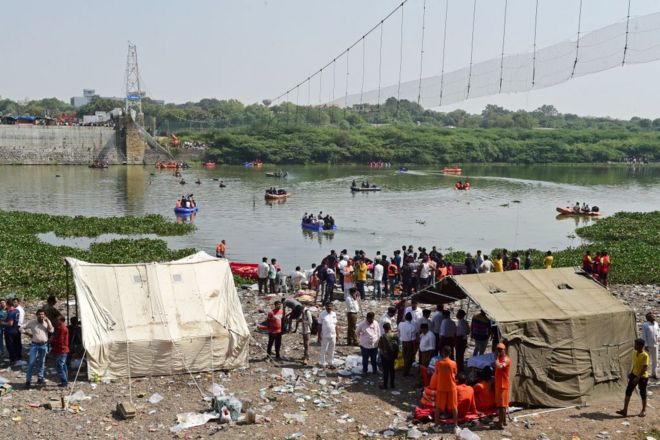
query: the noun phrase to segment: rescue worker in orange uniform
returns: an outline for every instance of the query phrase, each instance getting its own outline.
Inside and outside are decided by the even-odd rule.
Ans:
[[[456,385],[457,364],[450,358],[452,350],[448,345],[441,348],[442,359],[436,362],[434,376],[435,376],[436,392],[435,419],[436,424],[440,423],[442,413],[451,413],[454,421],[454,425],[458,426],[457,390]]]
[[[492,371],[491,367],[486,367],[479,375],[480,381],[474,385],[475,401],[477,411],[484,413],[489,413],[495,409],[495,397],[493,385],[491,382],[492,375]]]
[[[497,355],[494,363],[495,377],[495,405],[497,409],[500,426],[507,426],[506,413],[509,402],[509,387],[510,389],[509,375],[511,363],[510,359],[506,354],[506,346],[501,342],[496,345],[497,351]]]
[[[477,418],[477,411],[475,401],[475,392],[473,388],[466,384],[467,378],[463,372],[457,374],[457,380],[458,384],[456,388],[457,392],[457,411],[459,420],[463,420],[467,418]]]

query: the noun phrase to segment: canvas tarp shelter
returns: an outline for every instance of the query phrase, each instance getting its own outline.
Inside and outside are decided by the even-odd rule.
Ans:
[[[437,293],[427,292],[419,296],[422,302],[448,303],[448,298],[468,299],[474,312],[480,307],[497,323],[502,339],[506,341],[512,364],[510,373],[512,401],[533,405],[550,406],[563,406],[592,403],[622,395],[631,365],[632,347],[636,332],[636,325],[633,311],[614,297],[609,291],[591,279],[576,272],[575,268],[523,270],[449,277],[442,283]]]
[[[82,326],[83,343],[87,353],[88,373],[110,378],[173,374],[235,368],[247,366],[250,334],[227,260],[215,258],[201,252],[181,260],[163,263],[125,264],[112,265],[88,263],[71,258],[66,259],[72,270]]]

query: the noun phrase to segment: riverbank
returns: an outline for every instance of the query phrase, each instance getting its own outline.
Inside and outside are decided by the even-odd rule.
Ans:
[[[194,248],[171,250],[165,241],[158,239],[118,239],[103,243],[92,244],[88,250],[67,246],[56,246],[40,241],[36,234],[52,232],[59,237],[96,237],[102,234],[155,234],[162,236],[186,235],[194,230],[194,225],[174,223],[159,215],[150,215],[143,217],[112,217],[108,218],[55,216],[17,211],[0,211],[0,232],[4,238],[0,242],[0,289],[5,292],[17,292],[21,297],[44,298],[52,292],[64,292],[66,281],[63,257],[72,257],[86,261],[100,263],[127,263],[175,260],[196,252]],[[646,213],[618,213],[595,224],[577,229],[575,233],[592,243],[554,252],[554,267],[579,266],[583,252],[589,248],[593,252],[607,250],[611,257],[610,283],[655,284],[660,283],[660,211]],[[544,251],[532,250],[533,268],[541,268]],[[463,262],[466,252],[454,251],[447,254],[448,261]],[[490,255],[495,255],[499,250],[493,249]],[[526,249],[518,249],[522,256]],[[257,261],[258,257],[252,256],[252,261]]]
[[[233,371],[188,375],[133,378],[130,389],[126,379],[103,383],[87,382],[84,371],[74,389],[67,392],[58,388],[53,365],[49,359],[45,386],[24,390],[25,370],[10,370],[6,359],[0,360],[0,375],[8,378],[15,391],[0,400],[4,430],[14,438],[59,438],[65,433],[69,436],[160,439],[179,438],[286,439],[299,432],[307,439],[326,439],[405,438],[412,427],[426,434],[425,439],[434,440],[454,438],[448,429],[442,432],[429,423],[415,425],[407,418],[420,399],[421,389],[417,387],[418,376],[407,378],[396,375],[396,390],[380,390],[377,385],[380,377],[373,375],[345,377],[334,372],[301,365],[302,339],[300,333],[283,335],[282,361],[271,361],[264,356],[267,335],[254,331],[271,306],[271,301],[253,291],[239,289],[243,310],[254,340],[250,345],[250,367]],[[621,409],[623,395],[618,394],[597,405],[546,412],[538,408],[530,408],[511,414],[514,418],[505,431],[490,429],[490,419],[468,427],[483,440],[520,439],[561,439],[582,438],[645,440],[647,435],[658,437],[660,425],[660,412],[649,409],[645,418],[631,417],[623,419],[614,412]],[[213,382],[220,384],[225,390],[244,402],[250,402],[261,422],[253,425],[221,425],[213,422],[172,435],[169,429],[175,425],[177,414],[210,410],[210,402],[204,400],[196,384],[205,395]],[[647,309],[658,307],[658,286],[614,285],[610,291],[634,310],[639,325]],[[80,402],[81,412],[53,412],[34,406],[72,393],[81,390],[89,399]],[[359,348],[346,345],[346,319],[344,302],[336,301],[339,335],[335,357],[343,360],[350,355],[359,355]],[[112,413],[118,401],[129,400],[130,391],[136,408],[136,418],[126,421],[117,420]],[[282,375],[282,368],[291,368],[299,378],[296,390],[288,391]],[[367,301],[362,308],[381,315],[390,303],[386,301]],[[650,408],[658,408],[658,383],[651,382],[649,399]],[[317,361],[319,354],[319,344],[311,343],[310,360]],[[639,396],[634,394],[631,404],[631,415],[640,410]],[[40,302],[30,301],[25,309],[32,317]],[[149,399],[156,392],[164,398],[159,403],[150,403]]]

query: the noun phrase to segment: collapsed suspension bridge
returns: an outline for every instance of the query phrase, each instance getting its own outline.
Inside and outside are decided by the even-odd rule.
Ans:
[[[508,93],[526,92],[549,87],[580,77],[631,64],[647,63],[660,60],[660,12],[636,16],[630,14],[635,5],[635,0],[621,1],[620,21],[585,32],[582,26],[588,16],[584,0],[575,0],[571,2],[575,19],[575,32],[570,39],[541,47],[538,43],[543,15],[556,4],[547,0],[533,0],[530,17],[512,13],[512,0],[498,0],[502,10],[499,17],[488,16],[487,29],[500,28],[498,51],[483,61],[475,62],[475,48],[485,43],[478,40],[477,26],[479,14],[496,3],[477,0],[470,1],[470,18],[462,26],[470,31],[467,38],[460,42],[469,61],[462,67],[447,71],[448,25],[460,19],[453,16],[458,5],[457,0],[438,0],[432,3],[438,12],[432,21],[428,18],[431,0],[404,0],[345,49],[295,85],[273,98],[272,103],[293,102],[301,106],[301,93],[307,94],[307,105],[325,105],[351,107],[367,104],[379,105],[390,97],[412,101],[428,108],[439,107],[475,98]],[[418,74],[413,80],[403,78],[404,61],[412,55],[404,50],[404,41],[408,41],[412,34],[419,35]],[[528,50],[517,53],[509,53],[513,40],[506,32],[517,26],[530,27]],[[436,30],[439,37],[432,42],[438,45],[432,54],[440,58],[435,75],[425,76],[425,66],[429,56],[428,32],[432,24],[442,27]],[[385,55],[397,54],[398,71],[396,81],[383,85]],[[417,13],[421,14],[418,29],[407,29],[405,18],[415,1],[420,4]],[[385,47],[384,33],[387,26],[398,34],[398,40]],[[364,88],[369,75],[374,87]],[[368,55],[368,45],[376,49]]]

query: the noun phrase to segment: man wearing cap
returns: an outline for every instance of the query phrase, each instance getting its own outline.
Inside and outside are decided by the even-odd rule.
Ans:
[[[642,409],[639,416],[644,418],[647,401],[647,395],[646,390],[648,382],[649,372],[650,356],[644,349],[644,339],[635,339],[632,363],[632,370],[629,376],[629,381],[625,391],[624,408],[616,412],[626,418],[630,399],[635,388],[639,385],[639,392],[642,402]]]
[[[506,413],[509,402],[509,374],[511,363],[510,359],[506,354],[506,348],[505,344],[500,342],[496,346],[497,352],[497,356],[493,365],[495,372],[495,405],[497,409],[500,426],[507,426]]]

